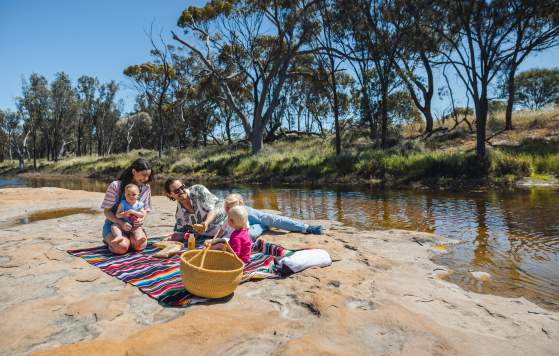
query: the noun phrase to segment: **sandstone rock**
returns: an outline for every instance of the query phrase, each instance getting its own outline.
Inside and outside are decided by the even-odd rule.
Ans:
[[[232,299],[226,303],[192,307],[185,309],[165,308],[133,287],[107,275],[80,259],[66,254],[65,250],[96,246],[102,243],[99,234],[104,217],[98,214],[41,221],[0,230],[0,308],[2,312],[0,354],[19,355],[40,352],[53,355],[198,354],[362,354],[437,355],[555,354],[559,346],[559,313],[542,309],[529,301],[466,292],[455,285],[433,276],[451,271],[441,271],[428,259],[432,247],[449,241],[436,235],[399,230],[377,231],[362,231],[333,222],[321,237],[275,231],[265,237],[288,248],[323,247],[337,260],[329,268],[307,270],[282,280],[268,280],[240,285]],[[0,217],[17,217],[25,207],[33,210],[68,207],[98,207],[103,194],[54,188],[50,189],[11,188],[1,190]],[[149,235],[163,235],[172,229],[174,204],[165,198],[155,196],[153,200],[154,211],[145,224]],[[23,198],[33,196],[33,209]]]

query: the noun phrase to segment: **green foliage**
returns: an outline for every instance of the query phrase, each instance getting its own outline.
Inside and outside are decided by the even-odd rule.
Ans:
[[[529,176],[532,172],[532,166],[530,160],[525,157],[521,156],[507,155],[499,151],[495,151],[491,153],[492,156],[490,160],[491,162],[491,167],[490,171],[493,176],[500,177],[508,176],[510,175],[518,177],[522,177]]]
[[[147,82],[160,80],[159,78],[164,75],[167,75],[170,79],[174,79],[176,76],[176,72],[174,68],[166,65],[148,62],[138,65],[132,65],[127,67],[123,72],[123,74],[129,77]]]
[[[419,122],[421,119],[421,114],[415,105],[409,92],[405,91],[397,91],[389,96],[388,101],[388,110],[391,117],[393,123],[400,124],[406,124]]]
[[[212,0],[202,7],[190,6],[185,10],[183,11],[177,23],[178,27],[185,27],[214,20],[221,15],[228,16],[233,9],[235,4],[240,1],[234,0],[227,1],[221,0]]]
[[[559,96],[559,68],[547,69],[534,68],[520,73],[515,78],[517,89],[516,97],[518,103],[525,107],[533,110],[537,110],[548,104],[553,103]]]
[[[489,108],[488,109],[489,113],[494,113],[507,110],[506,109],[507,105],[506,101],[502,100],[489,100],[488,103]]]
[[[185,175],[193,179],[213,178],[241,182],[271,182],[302,183],[306,181],[323,182],[350,182],[354,183],[375,180],[398,184],[421,182],[432,184],[484,179],[502,183],[513,182],[519,178],[537,175],[559,175],[559,155],[527,141],[523,145],[525,151],[507,149],[492,149],[485,160],[478,159],[474,153],[431,151],[425,149],[422,144],[415,141],[404,141],[386,151],[371,147],[347,146],[341,155],[337,155],[328,139],[307,138],[296,140],[284,140],[268,145],[258,155],[250,155],[248,147],[230,146],[213,146],[184,150],[170,150],[159,160],[155,151],[135,150],[127,154],[120,154],[103,157],[93,156],[76,157],[57,162],[40,161],[39,166],[51,173],[73,174],[97,177],[115,177],[135,159],[140,156],[152,161],[155,174],[172,175]],[[0,173],[14,173],[17,169],[16,161],[8,161],[0,164]]]
[[[555,176],[559,178],[559,155],[555,154],[549,154],[551,155],[535,156],[531,156],[532,167],[534,172],[540,174],[550,174]]]

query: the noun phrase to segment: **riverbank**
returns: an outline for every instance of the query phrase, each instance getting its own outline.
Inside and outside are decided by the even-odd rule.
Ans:
[[[399,230],[363,231],[323,221],[329,227],[323,236],[314,236],[277,232],[269,233],[266,238],[291,248],[319,246],[328,250],[336,262],[329,268],[308,270],[283,280],[268,280],[240,285],[232,300],[223,304],[177,309],[164,308],[134,288],[112,278],[81,260],[67,254],[64,250],[100,245],[99,230],[103,220],[102,214],[79,214],[17,226],[18,218],[33,211],[57,208],[97,208],[103,194],[54,188],[0,190],[0,223],[0,277],[3,299],[0,303],[3,313],[1,353],[16,354],[44,351],[49,354],[169,354],[180,350],[192,353],[263,353],[284,354],[305,353],[490,355],[497,354],[554,354],[559,344],[559,312],[543,309],[522,298],[505,298],[468,292],[440,278],[451,272],[431,262],[431,256],[441,253],[439,246],[452,242],[432,234]],[[146,226],[149,234],[166,233],[173,225],[174,204],[163,197],[153,197],[154,211]]]
[[[214,145],[182,150],[168,150],[160,159],[155,151],[139,150],[102,157],[95,156],[71,157],[57,162],[39,161],[37,173],[31,168],[32,162],[26,162],[25,169],[19,169],[16,161],[6,161],[0,164],[0,175],[34,174],[49,175],[67,175],[83,177],[112,179],[140,155],[152,162],[156,174],[160,177],[175,175],[194,182],[202,181],[217,184],[254,184],[371,185],[408,186],[423,185],[441,187],[461,188],[472,186],[511,185],[523,180],[537,184],[557,185],[559,174],[559,117],[557,112],[537,112],[523,117],[515,117],[516,130],[502,132],[498,123],[492,123],[488,133],[488,154],[486,160],[478,160],[475,155],[475,135],[461,126],[452,131],[439,131],[428,138],[412,139],[411,133],[403,136],[389,149],[382,151],[375,147],[366,136],[366,132],[348,130],[343,140],[344,144],[342,155],[336,156],[332,137],[286,138],[267,145],[260,154],[251,157],[248,147],[241,143],[226,145]]]

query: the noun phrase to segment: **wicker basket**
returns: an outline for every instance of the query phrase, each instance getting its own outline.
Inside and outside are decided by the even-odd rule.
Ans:
[[[243,271],[244,265],[243,261],[238,258],[231,248],[228,243],[224,243],[224,251],[212,250],[210,246],[206,246],[203,250],[190,250],[183,253],[180,258],[180,262],[181,278],[186,289],[191,293],[198,296],[206,298],[221,298],[231,294],[240,283]]]

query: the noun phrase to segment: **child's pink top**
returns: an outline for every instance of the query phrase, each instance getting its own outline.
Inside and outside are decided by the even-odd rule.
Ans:
[[[230,238],[229,243],[232,249],[235,253],[244,263],[248,263],[250,259],[250,254],[252,246],[252,241],[246,228],[238,229],[233,231]]]

